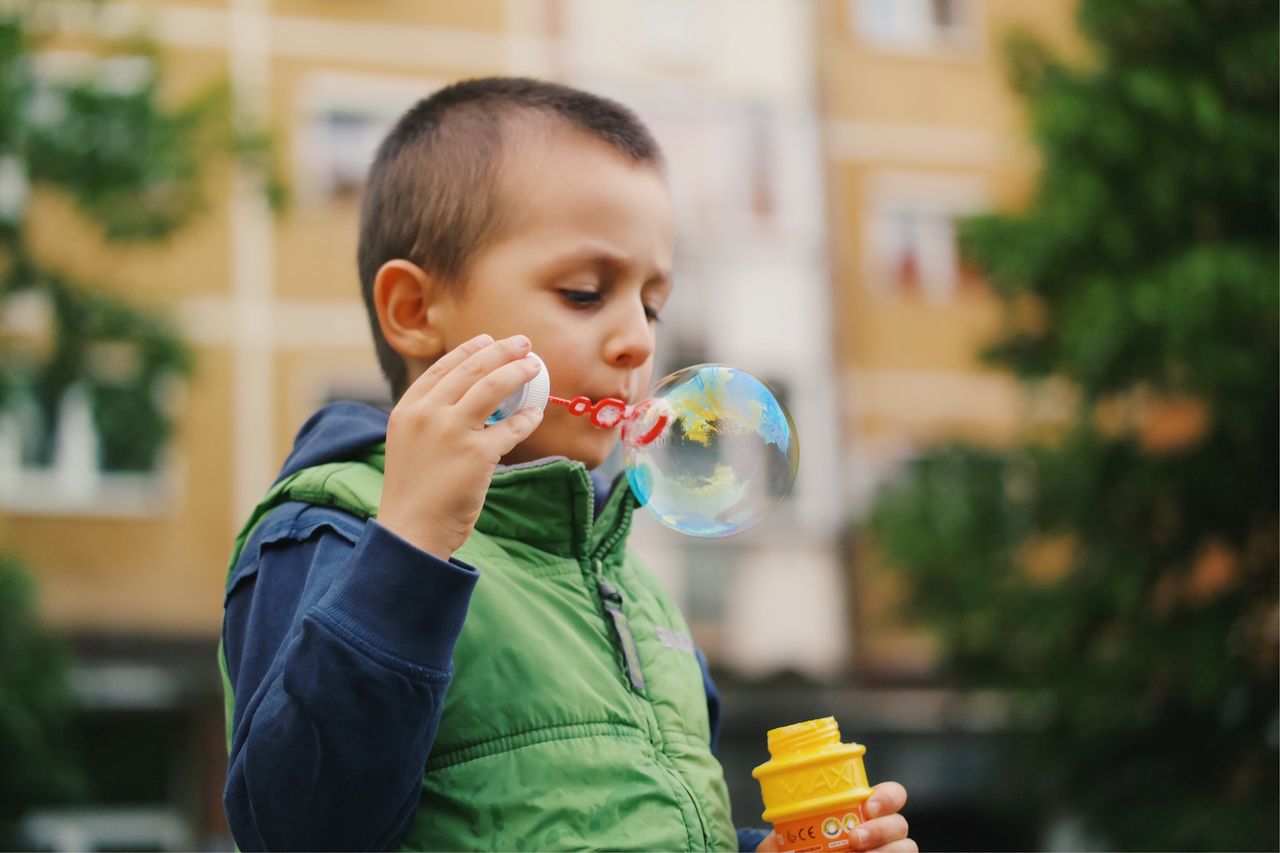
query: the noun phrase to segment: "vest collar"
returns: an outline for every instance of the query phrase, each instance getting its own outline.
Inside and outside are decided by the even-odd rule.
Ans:
[[[618,481],[626,475],[615,477],[609,498],[594,519],[594,486],[585,465],[560,455],[510,466],[497,466],[475,528],[488,536],[522,541],[558,556],[587,559],[613,551],[628,533],[636,502],[630,487]],[[378,445],[367,452],[363,460],[380,470],[384,469],[385,445]]]
[[[588,559],[612,551],[628,532],[635,503],[631,490],[616,480],[609,498],[594,519],[594,486],[584,464],[562,457],[547,458],[513,466],[500,466],[495,472],[475,529],[489,536],[519,540],[560,556]]]

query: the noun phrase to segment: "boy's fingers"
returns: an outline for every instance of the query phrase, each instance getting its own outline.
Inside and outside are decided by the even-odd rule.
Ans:
[[[918,853],[919,849],[915,841],[909,838],[905,838],[877,848],[871,853]]]
[[[905,788],[897,782],[889,781],[878,784],[874,787],[871,796],[867,801],[864,807],[865,813],[872,818],[900,811],[907,801],[907,793]]]
[[[900,814],[895,813],[881,818],[870,820],[857,827],[855,831],[858,849],[866,851],[880,849],[891,843],[906,839],[908,832],[908,823]]]
[[[399,404],[411,404],[422,397],[435,387],[444,376],[473,355],[492,343],[494,338],[487,334],[481,334],[459,345],[442,356],[416,379],[405,391],[400,400]]]
[[[465,422],[479,428],[507,397],[536,376],[540,368],[535,359],[525,357],[500,365],[475,381],[456,404],[456,408]]]
[[[455,405],[480,381],[498,368],[521,358],[531,350],[528,338],[522,335],[496,340],[469,356],[440,379],[432,396],[437,405]],[[492,413],[492,407],[484,416]],[[514,391],[518,384],[509,389]],[[501,402],[501,396],[494,403]]]
[[[501,437],[498,452],[500,456],[505,455],[518,444],[530,435],[542,421],[544,413],[542,409],[532,406],[526,406],[514,415],[486,429],[486,433],[491,433]]]

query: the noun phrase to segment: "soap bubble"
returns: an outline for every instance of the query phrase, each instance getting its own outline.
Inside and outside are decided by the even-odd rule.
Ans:
[[[703,537],[723,537],[749,529],[769,515],[787,496],[795,480],[799,456],[798,438],[790,415],[765,384],[745,371],[718,364],[703,364],[682,369],[661,380],[646,399],[635,405],[623,429],[623,454],[628,481],[639,502],[649,508],[663,524],[685,534]]]

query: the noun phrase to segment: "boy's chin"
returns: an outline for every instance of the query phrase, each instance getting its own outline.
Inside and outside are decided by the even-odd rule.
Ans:
[[[619,440],[619,436],[615,433],[602,430],[593,430],[592,434],[582,434],[570,436],[566,441],[545,444],[528,439],[519,445],[507,456],[502,459],[503,464],[512,464],[559,456],[583,463],[588,470],[593,469],[604,463]]]
[[[582,463],[589,471],[601,465],[608,457],[608,453],[602,454],[580,455],[568,457]]]
[[[604,434],[595,440],[579,442],[573,448],[567,448],[559,454],[584,464],[589,471],[604,463],[609,456],[616,442],[616,438]]]

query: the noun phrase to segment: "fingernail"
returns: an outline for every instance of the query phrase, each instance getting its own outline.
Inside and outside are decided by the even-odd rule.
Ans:
[[[530,341],[525,335],[518,335],[513,337],[513,342],[518,349],[528,349],[530,346]]]
[[[854,833],[856,842],[860,849],[862,847],[868,842],[868,831],[862,828],[857,828]]]
[[[878,816],[882,810],[881,802],[875,800],[867,801],[866,808],[867,813],[872,817]]]
[[[488,333],[482,333],[474,338],[473,342],[483,345],[486,345],[492,343],[493,339]]]

